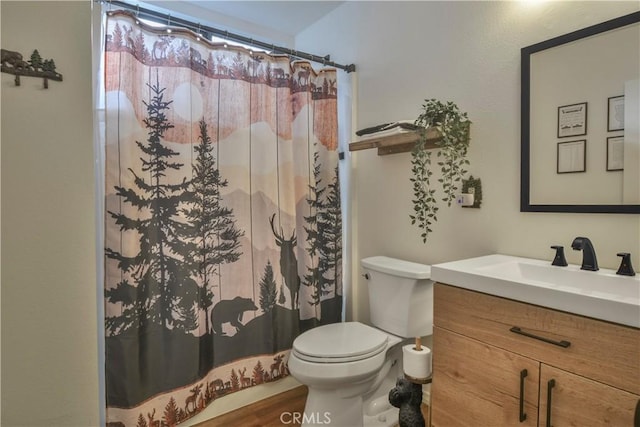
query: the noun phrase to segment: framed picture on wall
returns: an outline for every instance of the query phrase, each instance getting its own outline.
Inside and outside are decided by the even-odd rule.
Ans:
[[[613,131],[624,130],[624,95],[620,95],[622,96],[617,96],[608,98],[608,124],[607,131]]]
[[[566,137],[586,135],[587,131],[587,102],[563,106],[558,107],[558,116],[557,135],[559,138]]]
[[[586,140],[575,140],[577,141],[559,142],[557,145],[557,174],[586,172]]]
[[[617,136],[613,137],[607,137],[607,158],[606,171],[622,171],[624,168],[624,136]]]

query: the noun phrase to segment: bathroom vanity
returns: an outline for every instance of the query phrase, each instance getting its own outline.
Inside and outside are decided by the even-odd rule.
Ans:
[[[609,272],[600,273],[586,289],[552,285],[557,274],[590,279],[589,273],[573,269],[561,270],[540,261],[494,255],[460,262],[432,266],[432,276],[437,282],[434,293],[433,381],[431,395],[431,425],[437,427],[468,426],[596,426],[635,427],[640,425],[640,328],[634,323],[640,321],[640,282],[637,278],[619,279]],[[620,311],[629,310],[625,317],[603,320],[583,313],[592,304],[621,303]],[[559,293],[577,292],[596,300],[579,304],[583,309],[573,307],[575,298],[563,298]],[[538,264],[541,270],[524,278],[522,264]],[[542,304],[544,292],[550,292],[549,304]],[[596,289],[600,285],[608,286],[610,290]],[[622,295],[615,295],[620,288]]]

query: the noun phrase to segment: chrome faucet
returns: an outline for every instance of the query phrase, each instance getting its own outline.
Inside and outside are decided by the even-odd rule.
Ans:
[[[594,271],[598,271],[599,269],[595,252],[594,248],[591,242],[588,238],[584,237],[576,237],[571,245],[572,249],[575,250],[582,251],[583,255],[583,259],[581,269],[584,270]]]

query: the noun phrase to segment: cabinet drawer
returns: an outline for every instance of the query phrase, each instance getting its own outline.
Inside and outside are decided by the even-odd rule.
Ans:
[[[434,325],[493,345],[590,378],[636,394],[640,394],[640,329],[610,323],[463,289],[437,283],[434,292]],[[556,344],[563,341],[569,343],[566,348]],[[511,331],[516,326],[522,334]]]

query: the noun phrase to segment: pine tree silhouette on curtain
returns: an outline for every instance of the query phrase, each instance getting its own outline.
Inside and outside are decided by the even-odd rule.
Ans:
[[[190,266],[199,282],[199,290],[198,307],[205,312],[206,333],[210,332],[208,310],[213,304],[214,295],[211,286],[219,265],[236,261],[241,255],[239,239],[245,233],[236,228],[232,210],[221,205],[220,188],[228,186],[228,181],[221,178],[213,153],[214,146],[208,134],[207,125],[204,118],[199,121],[200,143],[194,147],[197,155],[193,169],[194,173],[189,191],[186,196],[191,203],[184,211],[186,217],[191,225],[190,232],[192,240],[189,245],[186,258],[191,264]]]
[[[139,252],[131,257],[111,248],[106,248],[106,256],[118,261],[118,267],[136,282],[134,287],[125,279],[114,288],[106,291],[106,297],[109,302],[121,302],[124,308],[120,316],[111,316],[106,319],[107,330],[114,333],[136,328],[144,332],[152,325],[189,331],[195,328],[194,305],[198,295],[198,286],[189,276],[190,270],[180,253],[184,253],[186,243],[185,226],[175,218],[186,199],[186,191],[191,183],[186,180],[178,184],[168,183],[164,177],[167,169],[179,169],[184,165],[171,159],[179,154],[160,142],[164,133],[173,126],[168,121],[165,113],[172,101],[164,101],[164,89],[157,82],[148,86],[151,94],[150,102],[143,101],[148,115],[143,121],[148,131],[147,143],[135,142],[145,156],[141,157],[142,171],[148,173],[149,178],[138,176],[132,169],[128,171],[134,175],[135,188],[116,187],[117,195],[139,211],[148,211],[148,216],[141,218],[132,218],[120,212],[108,212],[123,232],[134,231],[139,234]]]
[[[260,295],[259,299],[260,307],[264,312],[270,312],[276,304],[277,294],[276,282],[275,282],[273,270],[271,263],[268,261],[263,275],[259,285],[260,287]]]
[[[328,187],[328,192],[325,209],[319,213],[318,224],[319,235],[321,236],[319,265],[319,269],[322,273],[320,278],[321,282],[320,287],[328,294],[333,287],[335,298],[338,299],[337,287],[341,276],[342,250],[342,218],[341,213],[339,171],[336,165],[334,179]]]
[[[320,297],[324,295],[321,285],[322,272],[318,260],[322,238],[318,228],[318,216],[325,208],[325,204],[323,197],[325,190],[322,186],[320,174],[321,170],[321,165],[319,162],[319,155],[317,151],[314,154],[314,165],[313,169],[314,183],[309,185],[309,196],[306,200],[309,206],[310,211],[310,215],[304,217],[306,224],[304,228],[307,233],[307,238],[308,244],[307,251],[312,261],[312,265],[307,267],[307,273],[304,277],[306,286],[312,287],[313,291],[311,295],[312,299],[309,303],[316,306],[320,304]]]

